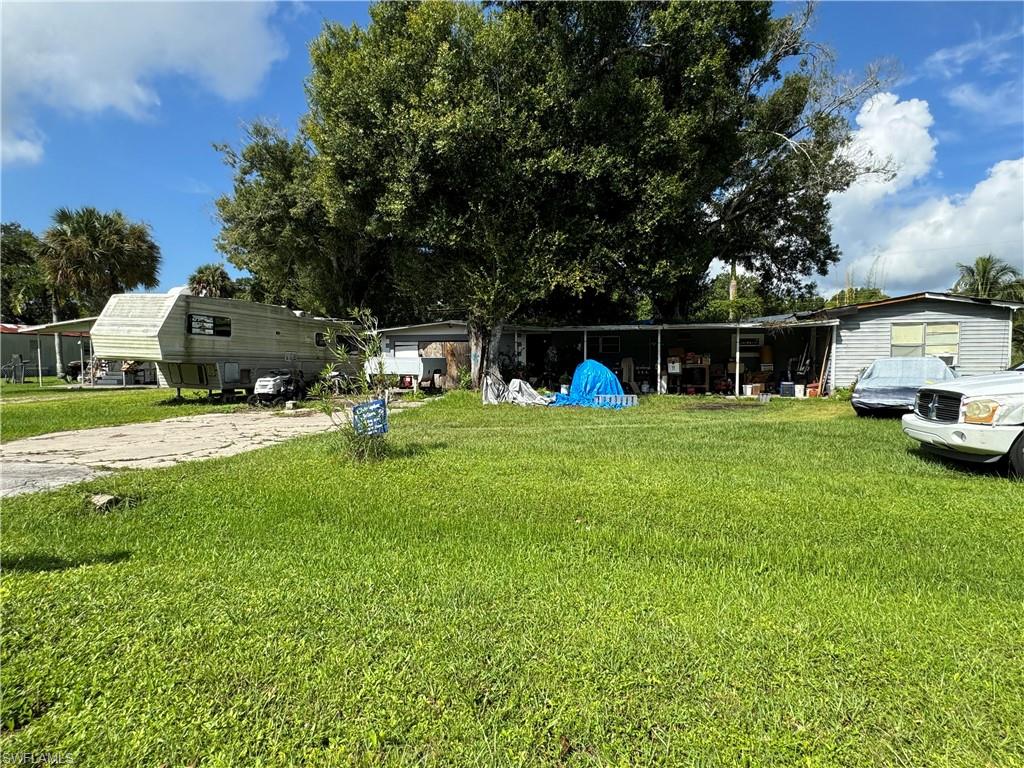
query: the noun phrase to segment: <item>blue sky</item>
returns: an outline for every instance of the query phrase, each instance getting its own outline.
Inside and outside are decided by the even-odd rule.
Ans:
[[[56,206],[115,208],[149,223],[164,254],[161,289],[181,284],[198,264],[222,260],[213,243],[217,230],[212,200],[230,189],[230,175],[211,143],[238,141],[244,122],[265,117],[292,131],[305,108],[303,82],[309,70],[307,46],[325,20],[364,24],[369,20],[365,3],[79,5],[3,4],[3,119],[2,218],[42,231]],[[895,3],[825,2],[819,7],[812,37],[834,49],[838,70],[856,72],[883,57],[898,62],[901,73],[858,117],[857,148],[894,159],[901,171],[887,183],[867,182],[834,200],[835,237],[845,253],[841,265],[819,283],[829,290],[841,286],[848,272],[860,283],[871,273],[890,292],[948,288],[957,263],[990,250],[1024,268],[1024,49],[1022,5],[1015,3]],[[777,14],[798,7],[779,3]]]

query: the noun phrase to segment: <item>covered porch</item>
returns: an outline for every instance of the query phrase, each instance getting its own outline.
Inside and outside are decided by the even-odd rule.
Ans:
[[[585,359],[597,360],[611,369],[622,382],[627,392],[674,394],[795,394],[800,386],[810,394],[825,394],[838,320],[768,319],[730,323],[568,326],[552,328],[516,327],[507,336],[509,372],[536,385],[555,389],[570,381],[576,366]]]

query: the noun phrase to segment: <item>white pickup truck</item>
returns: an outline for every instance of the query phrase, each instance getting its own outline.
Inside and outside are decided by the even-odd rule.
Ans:
[[[1007,457],[1011,475],[1024,479],[1024,363],[1011,370],[996,374],[964,378],[922,388],[918,391],[913,412],[902,417],[903,431],[928,449],[946,457],[975,462],[994,463]]]

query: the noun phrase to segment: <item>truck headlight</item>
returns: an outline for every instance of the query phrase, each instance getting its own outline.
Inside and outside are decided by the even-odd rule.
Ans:
[[[992,424],[997,416],[1001,403],[997,400],[989,398],[978,398],[980,399],[965,400],[962,409],[962,421],[971,424]]]

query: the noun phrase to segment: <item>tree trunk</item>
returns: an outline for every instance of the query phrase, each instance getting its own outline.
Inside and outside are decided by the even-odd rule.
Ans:
[[[468,331],[470,347],[470,363],[472,384],[475,389],[479,389],[482,383],[482,377],[484,372],[485,358],[489,345],[489,333],[483,325],[471,319],[468,323]]]
[[[62,338],[60,333],[54,334],[55,342],[56,368],[56,373],[58,377],[62,377],[65,373],[65,369],[62,346]],[[58,313],[56,296],[51,292],[50,297],[52,322],[58,322]],[[39,374],[41,377],[42,373],[40,370]]]
[[[484,375],[490,373],[500,376],[499,357],[499,349],[503,324],[499,322],[490,325],[479,321],[470,320],[468,324],[468,329],[470,344],[471,371],[474,388],[481,388]]]
[[[501,375],[500,367],[498,363],[499,359],[499,349],[502,332],[502,323],[497,323],[491,328],[487,348],[487,353],[484,373],[492,373],[496,375]]]

